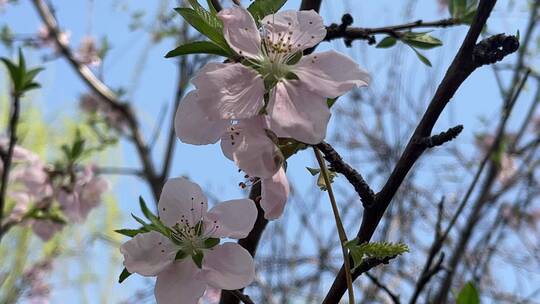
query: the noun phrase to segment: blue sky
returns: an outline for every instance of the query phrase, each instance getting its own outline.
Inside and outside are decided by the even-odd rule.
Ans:
[[[92,11],[88,1],[52,1],[57,7],[56,13],[62,27],[71,31],[71,45],[77,45],[85,34],[89,33],[100,37],[106,34],[113,48],[105,64],[106,83],[114,88],[123,87],[131,89],[133,104],[141,120],[147,139],[151,134],[159,112],[164,104],[170,104],[173,98],[176,76],[176,68],[174,60],[162,58],[164,54],[175,46],[171,39],[148,48],[149,36],[139,32],[128,32],[129,14],[124,8],[131,10],[140,9],[146,11],[145,22],[150,23],[160,5],[170,1],[95,1]],[[219,200],[235,199],[244,195],[237,185],[242,179],[233,164],[222,156],[219,145],[201,147],[178,144],[171,176],[187,175],[212,194],[219,194]],[[469,78],[456,95],[435,128],[437,132],[459,123],[465,124],[465,131],[459,140],[464,144],[470,143],[473,137],[473,130],[479,126],[478,116],[491,117],[498,109],[500,97],[490,68],[482,68]],[[375,27],[406,22],[418,19],[435,20],[445,17],[446,13],[440,11],[436,0],[421,0],[413,7],[412,19],[402,19],[402,5],[393,0],[376,1],[366,1],[353,5],[357,1],[323,1],[323,16],[327,24],[339,21],[343,12],[350,12],[355,20],[354,26]],[[45,64],[46,71],[41,74],[39,80],[44,88],[33,97],[33,102],[43,109],[46,120],[55,125],[62,125],[63,117],[77,114],[78,96],[87,90],[64,60],[59,59]],[[404,85],[423,84],[426,77],[433,77],[438,82],[455,53],[457,45],[464,35],[467,27],[462,26],[448,30],[435,30],[432,34],[443,39],[445,45],[440,49],[424,52],[438,68],[435,75],[418,61],[411,52],[401,63],[404,67],[416,66],[416,79],[407,79]],[[356,58],[360,64],[373,75],[373,90],[384,91],[386,73],[377,73],[385,63],[385,56],[392,56],[392,51],[377,49],[361,41],[354,43],[352,48],[345,48],[341,40],[331,43],[323,43],[319,50],[335,48]],[[130,213],[139,214],[137,199],[139,195],[151,199],[147,188],[137,178],[115,178],[113,191],[118,200],[125,219],[119,226],[136,226],[129,217]],[[19,34],[31,34],[36,32],[40,23],[35,11],[28,1],[23,1],[18,5],[8,7],[7,11],[0,15],[0,26],[7,23]],[[500,1],[489,23],[489,31],[515,33],[519,28],[523,33],[526,14],[524,9],[509,15],[505,13],[505,1]],[[297,189],[309,189],[314,179],[304,170],[306,166],[317,167],[310,150],[293,157],[289,164],[288,174]],[[122,288],[117,285],[113,287],[115,299],[120,299],[141,285],[141,279],[130,278]],[[119,156],[126,167],[138,166],[133,149],[124,144]],[[53,292],[53,302],[60,303],[67,298],[78,299],[76,290],[68,288]],[[133,75],[137,68],[137,64],[143,53],[147,51],[143,71],[136,82]],[[39,65],[41,53],[29,52],[29,61]],[[516,108],[515,117],[521,116],[527,107],[523,104]],[[286,3],[288,8],[297,8],[299,0]],[[154,158],[160,160],[162,152],[158,147],[154,152]],[[3,69],[0,73],[0,83],[6,83]],[[122,270],[119,264],[116,270],[103,269],[103,273]],[[0,56],[7,55],[6,50],[0,47]],[[524,93],[524,100],[533,93],[529,90]],[[92,303],[99,303],[99,298],[90,297]],[[100,264],[100,257],[96,256],[92,262]],[[332,129],[341,127],[331,123]],[[340,103],[346,103],[347,99],[340,99]],[[524,1],[517,1],[518,8]]]

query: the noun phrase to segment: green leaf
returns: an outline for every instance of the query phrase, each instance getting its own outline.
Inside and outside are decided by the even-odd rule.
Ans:
[[[456,304],[479,304],[480,302],[480,298],[478,292],[476,288],[472,282],[468,282],[468,283],[464,285],[464,286],[459,293],[456,300]]]
[[[202,263],[204,256],[202,251],[198,251],[198,250],[192,255],[192,259],[195,264],[200,268],[202,268]]]
[[[204,248],[212,248],[220,243],[220,239],[218,238],[209,238],[204,241]]]
[[[257,24],[265,17],[268,15],[276,13],[286,2],[288,0],[256,0],[248,7],[248,11],[250,12]]]
[[[314,176],[320,173],[320,169],[316,168],[306,167],[306,168],[312,176]]]
[[[175,12],[176,11],[191,25],[198,31],[205,36],[218,45],[225,49],[228,49],[228,46],[223,36],[222,30],[223,26],[222,22],[217,17],[212,15],[207,11],[203,9],[198,9],[198,10],[187,8],[175,8]]]
[[[139,202],[141,210],[146,218],[152,222],[155,220],[158,220],[157,216],[156,216],[150,211],[145,202],[142,196],[139,196]]]
[[[12,81],[15,92],[18,92],[21,85],[19,81],[21,72],[18,66],[16,65],[11,61],[7,58],[2,57],[1,59],[0,57],[0,61],[2,61],[8,70],[10,77]]]
[[[191,54],[211,54],[223,56],[228,57],[233,54],[228,52],[219,46],[212,42],[206,41],[196,41],[198,42],[193,42],[182,45],[169,52],[165,56],[165,58],[169,58],[179,56]]]
[[[402,37],[403,42],[413,47],[423,49],[429,49],[441,46],[443,44],[442,41],[424,32],[421,33],[407,32]]]
[[[142,233],[148,232],[145,228],[142,228],[138,229],[122,229],[114,230],[114,232],[118,233],[125,236],[132,237],[136,236],[137,234]]]
[[[365,257],[370,258],[375,258],[382,259],[397,256],[409,251],[408,246],[403,243],[375,242],[365,243],[361,244],[357,244],[356,240],[352,240],[345,243],[344,246],[349,249],[349,251],[353,259],[353,271],[360,266],[362,262]]]
[[[119,277],[119,278],[118,282],[121,283],[131,275],[131,273],[125,268],[124,268],[121,273]]]
[[[396,44],[397,40],[396,38],[391,36],[387,36],[379,42],[376,46],[376,48],[388,48],[393,46]]]
[[[207,4],[211,13],[215,15],[216,13],[217,15],[217,11],[213,4],[211,0],[207,0]]]
[[[319,176],[317,180],[317,184],[322,191],[326,191],[327,189],[326,181],[325,180],[323,174],[319,174]],[[330,184],[334,182],[334,178],[337,177],[338,174],[336,172],[327,169],[327,173],[330,180]]]
[[[151,222],[151,229],[159,232],[166,236],[169,236],[170,232],[168,228],[164,226],[157,216],[152,213],[147,206],[141,195],[139,198],[139,202],[141,210],[146,218]],[[148,228],[148,227],[143,224],[143,227]]]
[[[292,57],[291,56],[287,62],[288,65],[293,65],[299,62],[302,57],[302,52],[296,52]]]
[[[428,58],[427,58],[413,47],[411,47],[417,56],[420,60],[421,62],[430,67],[432,67],[432,65]]]

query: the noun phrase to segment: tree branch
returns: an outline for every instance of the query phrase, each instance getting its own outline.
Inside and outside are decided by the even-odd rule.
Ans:
[[[0,198],[0,240],[4,234],[4,229],[7,231],[8,228],[1,226],[2,220],[3,219],[6,197],[7,190],[7,186],[9,182],[9,175],[12,162],[13,154],[14,150],[17,140],[17,128],[19,120],[20,110],[20,96],[16,94],[13,94],[12,99],[12,103],[11,114],[8,127],[9,136],[9,140],[7,143],[7,150],[1,157],[3,168],[0,168],[1,173]]]
[[[322,1],[323,0],[302,0],[300,7],[300,10],[314,10],[319,13]]]
[[[431,22],[426,22],[419,20],[413,22],[397,25],[375,28],[345,27],[334,24],[327,27],[327,34],[323,41],[329,41],[342,38],[347,41],[358,40],[367,40],[370,44],[374,44],[376,41],[373,35],[382,34],[386,34],[398,38],[401,36],[401,31],[410,30],[417,28],[435,28],[433,27],[443,28],[460,24],[458,19],[449,18]]]
[[[436,122],[444,109],[459,87],[465,80],[477,67],[473,58],[476,42],[497,0],[481,0],[478,7],[477,13],[461,46],[456,56],[448,69],[433,98],[416,128],[405,149],[384,186],[376,196],[374,204],[372,208],[365,209],[360,229],[357,236],[358,243],[369,242],[389,205],[410,170],[426,149],[426,147],[416,144],[418,139],[430,136]],[[342,267],[323,302],[325,304],[337,304],[345,291],[344,276],[344,271]]]
[[[85,65],[80,63],[75,57],[68,45],[64,44],[59,38],[60,30],[56,20],[47,4],[42,0],[32,0],[33,4],[51,36],[54,40],[63,57],[67,60],[75,71],[91,90],[100,97],[115,110],[122,114],[130,131],[130,138],[136,148],[139,157],[142,163],[145,176],[152,191],[155,200],[157,201],[161,192],[161,184],[151,159],[149,149],[145,142],[139,129],[137,120],[129,104],[121,102],[110,88],[98,79],[90,69]]]
[[[324,154],[325,160],[329,162],[331,166],[331,169],[335,171],[344,175],[347,179],[353,186],[360,197],[365,208],[366,207],[372,205],[374,201],[375,195],[373,191],[364,179],[359,172],[358,172],[343,160],[341,156],[335,151],[331,145],[325,142],[323,142],[315,146]]]

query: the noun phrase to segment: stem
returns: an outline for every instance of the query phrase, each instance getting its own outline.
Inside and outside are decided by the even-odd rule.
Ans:
[[[3,212],[5,205],[7,186],[9,179],[9,175],[12,159],[14,148],[16,144],[17,138],[17,129],[20,111],[20,96],[17,94],[13,94],[13,107],[9,124],[9,132],[10,136],[7,151],[2,156],[3,169],[2,172],[0,190],[0,223],[3,218]],[[4,228],[0,225],[0,241],[4,233]]]
[[[347,241],[347,237],[342,222],[340,218],[339,212],[328,173],[326,165],[324,161],[321,153],[317,147],[313,147],[313,149],[326,185],[329,198],[332,208],[336,223],[336,225],[339,237],[344,260],[345,270],[346,279],[349,299],[349,303],[355,304],[354,297],[354,293],[352,283],[352,278],[350,270],[350,261],[347,249],[345,248],[345,244]]]

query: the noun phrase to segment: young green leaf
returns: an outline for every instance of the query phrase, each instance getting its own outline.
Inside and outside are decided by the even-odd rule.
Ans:
[[[353,271],[360,266],[362,262],[365,257],[370,258],[375,258],[382,259],[397,256],[409,251],[408,246],[403,243],[375,242],[359,244],[356,243],[356,240],[352,240],[345,243],[345,247],[349,249],[349,251],[353,259]]]
[[[187,258],[187,255],[184,251],[180,250],[179,250],[175,256],[175,260],[180,260],[185,258],[186,256]]]
[[[472,282],[468,282],[468,283],[464,285],[464,286],[459,293],[456,300],[456,304],[479,304],[480,302],[480,298],[478,292],[476,288]]]
[[[257,24],[266,16],[278,12],[281,7],[285,4],[287,0],[256,0],[246,9],[250,12]]]
[[[142,233],[148,232],[146,228],[141,227],[140,229],[122,229],[114,230],[114,232],[118,233],[125,236],[132,237],[136,236],[137,234]]]
[[[427,58],[417,50],[413,47],[411,47],[412,49],[420,60],[421,62],[430,67],[432,67],[432,65],[428,58]]]
[[[314,176],[320,173],[320,169],[316,168],[306,167],[306,168],[312,176]]]
[[[379,42],[376,46],[376,48],[388,48],[393,46],[396,44],[397,40],[396,38],[391,36],[387,36]]]
[[[175,8],[175,11],[179,13],[184,19],[198,31],[216,44],[227,50],[228,46],[223,36],[222,30],[223,26],[221,21],[217,17],[212,15],[208,12],[203,9],[202,10],[198,10],[187,8]]]
[[[131,275],[131,273],[125,268],[124,268],[121,273],[119,277],[119,278],[118,282],[121,283]]]
[[[221,56],[228,57],[232,55],[232,53],[229,53],[221,47],[212,42],[206,41],[199,41],[195,42],[187,43],[178,47],[173,50],[169,51],[165,56],[165,58],[169,58],[173,57],[186,55],[191,54],[212,54]]]
[[[443,45],[442,41],[424,32],[420,33],[406,32],[401,39],[407,44],[413,47],[423,49],[429,49],[437,47]]]

